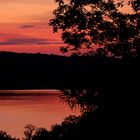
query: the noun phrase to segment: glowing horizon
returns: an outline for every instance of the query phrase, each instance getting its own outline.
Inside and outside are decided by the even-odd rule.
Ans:
[[[36,94],[36,93],[43,94],[48,94],[52,93],[50,94],[56,93],[54,94],[58,93],[56,94],[61,93],[61,91],[56,89],[26,89],[20,90],[22,89],[18,90],[17,89],[15,90],[0,90],[0,94],[4,94],[8,93],[9,96],[10,93],[21,94],[25,94],[23,95],[27,94],[28,96],[29,93]]]

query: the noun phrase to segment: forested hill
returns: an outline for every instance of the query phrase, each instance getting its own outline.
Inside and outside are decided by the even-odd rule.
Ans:
[[[88,79],[88,73],[89,73],[91,72],[88,72],[92,70],[88,69],[92,63],[81,60],[81,57],[67,57],[54,55],[38,54],[15,53],[7,52],[1,52],[0,55],[0,88],[3,89],[23,89],[30,88],[28,89],[37,88],[60,88],[68,86],[77,86],[77,84],[81,86],[80,84],[85,75]]]
[[[93,56],[76,56],[76,55],[69,57],[59,56],[55,55],[37,54],[16,53],[6,52],[0,52],[0,89],[32,89],[37,88],[41,89],[48,88],[87,88],[92,87],[96,85],[103,85],[104,83],[108,83],[112,81],[115,82],[118,80],[121,82],[123,81],[125,82],[131,79],[131,81],[135,77],[139,77],[139,59],[123,60],[119,59],[107,58],[101,58]]]

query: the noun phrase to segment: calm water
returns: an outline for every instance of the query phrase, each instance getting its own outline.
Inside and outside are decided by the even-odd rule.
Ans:
[[[23,135],[24,128],[26,124],[32,124],[38,127],[41,126],[50,129],[51,125],[57,123],[61,123],[64,117],[65,117],[71,114],[76,115],[78,115],[78,111],[73,111],[65,104],[61,102],[59,98],[60,92],[61,91],[55,90],[10,90],[8,91],[0,91],[0,130],[4,130],[6,131],[13,136],[20,137],[20,139]]]

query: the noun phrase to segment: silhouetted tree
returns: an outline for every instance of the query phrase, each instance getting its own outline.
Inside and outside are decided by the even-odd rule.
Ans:
[[[62,123],[60,124],[62,125],[57,125],[57,124],[52,126],[51,133],[51,137],[52,135],[51,139],[56,140],[67,140],[76,139],[79,134],[78,123],[79,122],[81,117],[79,116],[80,117],[73,116],[69,115],[71,116],[66,117]]]
[[[7,132],[3,131],[0,131],[0,140],[20,140],[16,138],[12,138],[9,134],[8,136]]]
[[[37,128],[36,131],[32,137],[32,140],[48,140],[50,137],[50,133],[44,128]]]
[[[73,140],[80,139],[97,139],[99,133],[101,133],[99,129],[97,124],[99,123],[98,120],[98,113],[94,112],[93,112],[84,113],[84,114],[80,116],[71,116],[71,115],[65,118],[61,125],[57,125],[57,124],[53,126],[50,133],[51,133],[51,140],[68,140],[75,139]],[[98,132],[98,135],[97,133]]]
[[[41,128],[43,127],[38,128],[31,124],[27,124],[25,127],[24,135],[25,135],[23,139],[24,140],[46,140],[50,139],[50,132],[45,128]]]
[[[24,136],[23,140],[32,140],[33,137],[36,131],[36,127],[35,126],[31,124],[27,124],[25,127],[25,129],[24,133],[25,137]]]
[[[61,48],[62,53],[71,50],[77,51],[85,48],[89,50],[95,55],[104,56],[109,56],[122,58],[126,58],[135,57],[139,55],[140,51],[140,4],[139,0],[54,0],[58,5],[57,9],[53,10],[54,18],[50,20],[50,24],[53,28],[54,32],[58,32],[59,29],[62,30],[62,40],[68,45]],[[97,46],[101,49],[94,50]],[[125,11],[127,7],[127,11]]]
[[[72,109],[78,107],[80,107],[81,112],[83,113],[87,112],[91,112],[95,110],[97,107],[98,105],[98,108],[100,103],[101,97],[101,96],[96,89],[82,90],[78,89],[80,90],[76,89],[72,89],[68,90],[63,90],[61,96],[60,94],[60,99],[64,102],[68,104]]]

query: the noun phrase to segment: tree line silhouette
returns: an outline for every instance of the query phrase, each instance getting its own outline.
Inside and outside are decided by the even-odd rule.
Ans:
[[[0,54],[0,89],[31,89],[36,88],[34,89],[53,88],[63,89],[72,88],[86,88],[91,87],[95,85],[100,82],[101,83],[97,85],[103,84],[102,82],[106,80],[109,82],[109,79],[114,81],[115,79],[119,81],[119,77],[121,83],[124,79],[127,83],[126,79],[131,79],[134,81],[139,75],[139,57],[134,58],[130,59],[124,59],[108,57],[99,57],[90,55],[84,56],[80,56],[74,55],[70,57],[58,56],[53,55],[31,54],[22,54],[2,52]]]

